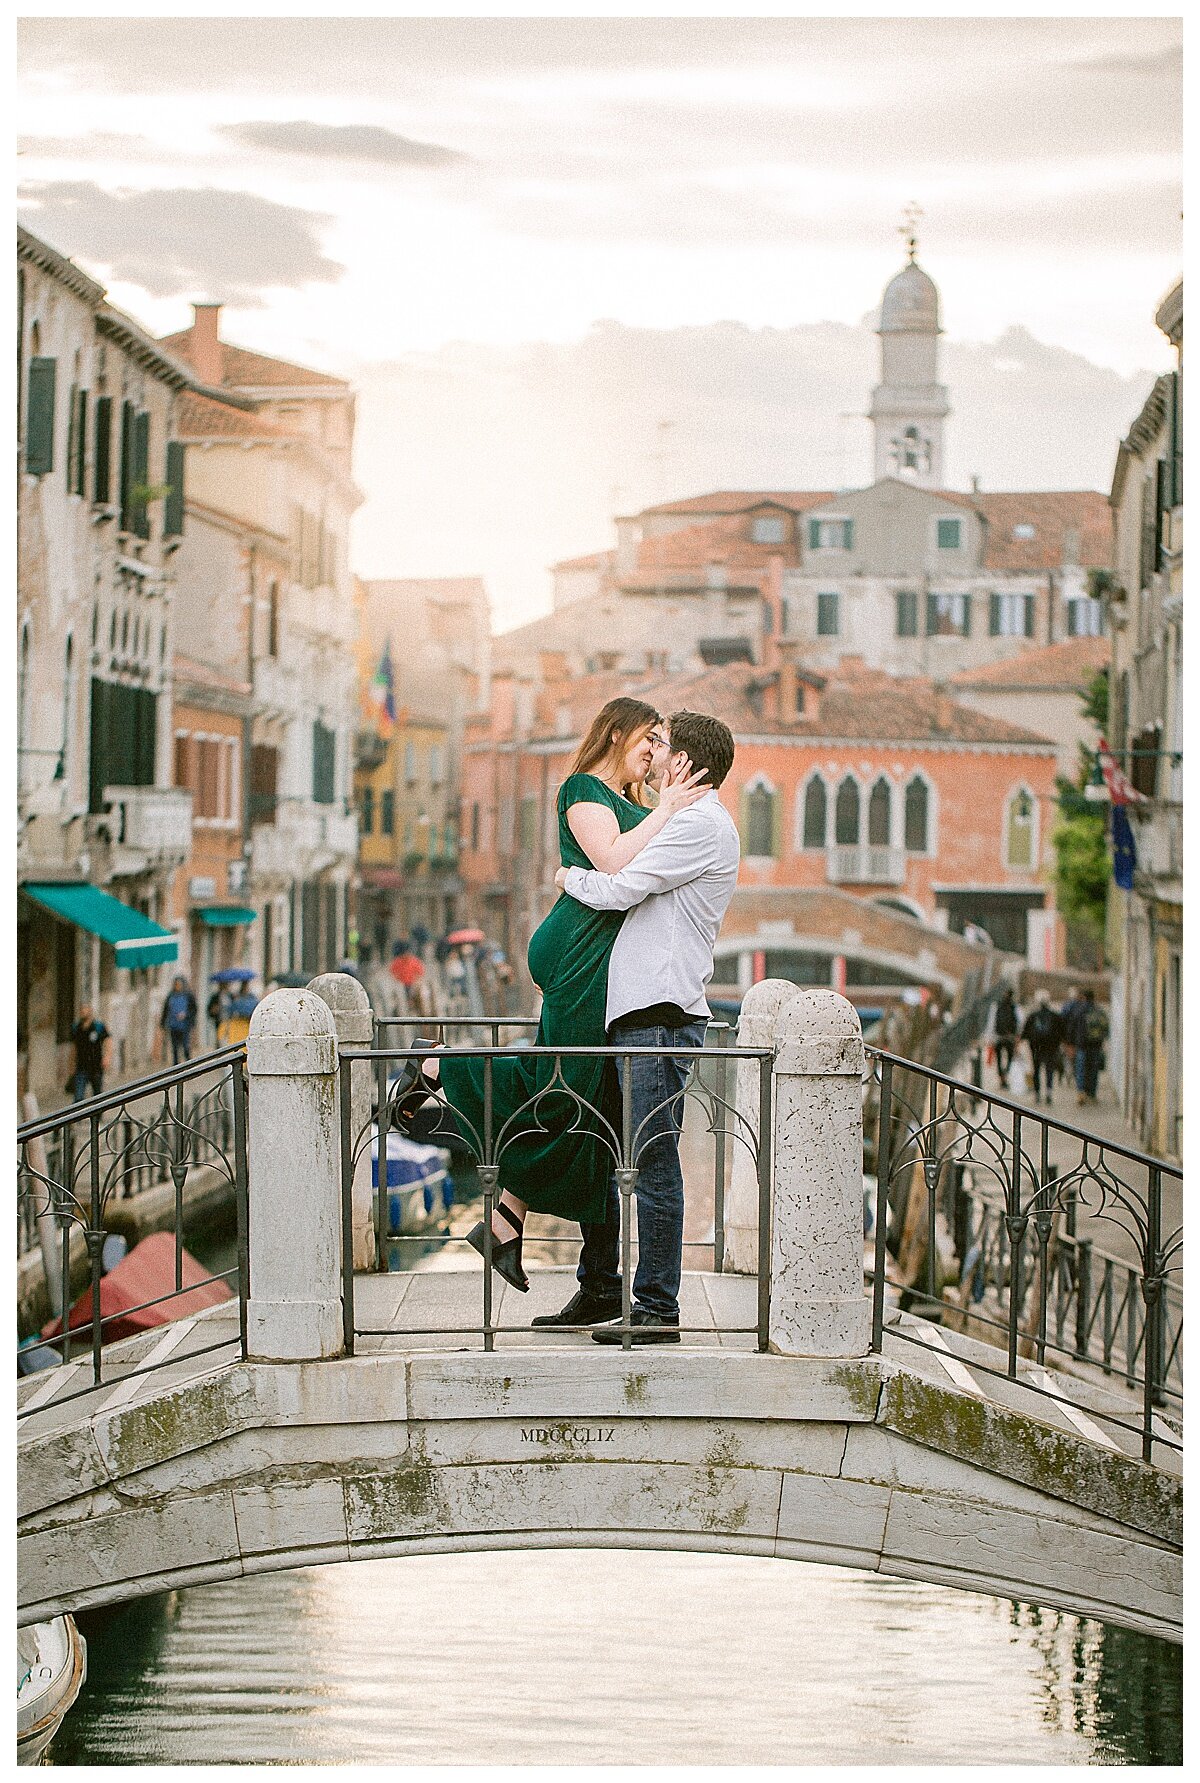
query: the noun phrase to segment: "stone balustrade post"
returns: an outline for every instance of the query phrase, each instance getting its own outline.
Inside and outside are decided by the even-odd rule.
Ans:
[[[755,1148],[759,1142],[760,1070],[756,1060],[740,1060],[730,1074],[733,1109],[718,1110],[719,1119],[733,1137],[725,1204],[724,1268],[729,1273],[756,1274],[759,1262],[759,1188]],[[781,1011],[802,993],[798,987],[784,980],[768,979],[751,986],[743,997],[735,1042],[740,1047],[774,1047]]]
[[[869,1349],[869,1303],[864,1290],[862,1165],[863,1159],[862,1104],[863,1043],[858,1015],[849,1000],[830,990],[801,990],[778,1011],[774,1073],[773,1214],[769,1339],[773,1352],[830,1357],[865,1355]]]
[[[260,1002],[251,1019],[247,1043],[248,1078],[249,1252],[248,1353],[253,1360],[323,1360],[342,1354],[340,1159],[337,1088],[337,1038],[333,1013],[322,998],[307,990],[280,989]]]
[[[353,1266],[357,1270],[373,1269],[375,1261],[375,1230],[373,1217],[371,1147],[363,1136],[371,1119],[372,1069],[369,1060],[351,1064],[351,1111],[350,1128],[353,1144],[361,1147],[355,1164],[352,1187]],[[370,1049],[373,1039],[373,1013],[368,993],[360,981],[346,972],[334,972],[315,977],[306,988],[323,1000],[333,1013],[338,1049]]]

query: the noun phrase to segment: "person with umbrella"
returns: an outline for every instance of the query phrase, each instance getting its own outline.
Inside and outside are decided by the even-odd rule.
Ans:
[[[249,1020],[259,1000],[248,988],[256,975],[251,967],[231,967],[213,974],[210,980],[216,987],[208,1006],[208,1015],[215,1021],[218,1045],[235,1044],[245,1040],[248,1033]],[[232,994],[226,996],[226,989]]]

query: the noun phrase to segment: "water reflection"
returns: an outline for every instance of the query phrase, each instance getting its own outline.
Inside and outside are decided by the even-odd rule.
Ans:
[[[319,1568],[202,1587],[82,1620],[90,1644],[89,1683],[52,1749],[55,1763],[739,1764],[1182,1763],[1180,1649],[1069,1616],[873,1574],[752,1557],[587,1550],[418,1556]]]

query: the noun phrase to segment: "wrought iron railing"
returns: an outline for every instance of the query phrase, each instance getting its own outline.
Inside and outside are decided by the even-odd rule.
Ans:
[[[864,1100],[865,1157],[877,1180],[874,1232],[872,1348],[882,1350],[887,1284],[899,1289],[902,1306],[980,1337],[1006,1353],[989,1372],[1016,1379],[1020,1358],[1042,1366],[1051,1358],[1117,1379],[1137,1395],[1138,1413],[1124,1414],[1089,1406],[1089,1416],[1140,1435],[1143,1458],[1151,1461],[1155,1442],[1179,1450],[1181,1437],[1166,1414],[1182,1419],[1182,1224],[1164,1214],[1164,1184],[1182,1186],[1182,1173],[1169,1163],[1051,1118],[1039,1109],[983,1090],[886,1052],[868,1048]],[[920,1334],[908,1327],[890,1326],[890,1333],[920,1344]],[[1114,1232],[1111,1251],[1097,1241],[1098,1224]],[[905,1279],[897,1281],[892,1259],[907,1254]]]
[[[90,1347],[90,1377],[70,1392],[31,1395],[17,1415],[24,1417],[51,1398],[61,1405],[117,1377],[172,1364],[129,1364],[127,1357],[105,1359],[104,1345],[114,1325],[219,1281],[234,1284],[239,1311],[238,1336],[190,1350],[190,1358],[237,1344],[245,1356],[248,1277],[247,1153],[247,1095],[244,1046],[227,1048],[18,1127],[18,1245],[38,1245],[60,1281],[59,1332],[22,1346],[22,1354],[67,1364]],[[115,1204],[166,1183],[173,1187],[174,1286],[164,1294],[106,1316],[101,1310],[102,1257]],[[230,1186],[236,1209],[238,1263],[234,1268],[184,1284],[184,1223],[188,1177],[195,1170],[216,1170]],[[71,1321],[72,1255],[81,1236],[87,1254],[91,1305],[84,1322]]]
[[[560,1127],[564,1100],[575,1108],[565,1132],[592,1135],[610,1161],[619,1191],[622,1316],[613,1326],[626,1349],[632,1342],[632,1202],[644,1154],[662,1133],[654,1118],[666,1113],[679,1133],[687,1100],[702,1106],[713,1143],[713,1240],[685,1241],[684,1249],[711,1249],[716,1272],[725,1270],[725,1201],[734,1146],[742,1146],[754,1164],[758,1206],[757,1314],[753,1327],[702,1327],[726,1335],[754,1336],[760,1349],[767,1348],[770,1282],[770,1228],[772,1049],[736,1047],[726,1024],[711,1024],[706,1048],[482,1046],[455,1046],[448,1057],[478,1059],[483,1065],[483,1114],[477,1128],[456,1116],[441,1087],[427,1096],[420,1130],[424,1140],[451,1142],[468,1156],[481,1188],[485,1254],[480,1325],[437,1329],[437,1336],[479,1336],[489,1352],[498,1334],[530,1331],[529,1327],[496,1324],[491,1259],[491,1216],[500,1194],[500,1176],[506,1155],[520,1140],[547,1132],[544,1118],[557,1100]],[[366,1147],[376,1147],[375,1248],[376,1270],[387,1270],[388,1247],[406,1240],[387,1231],[387,1138],[398,1122],[390,1076],[409,1058],[430,1059],[430,1053],[410,1045],[341,1051],[343,1267],[344,1336],[347,1353],[353,1353],[356,1337],[392,1336],[397,1328],[361,1325],[356,1320],[352,1227],[352,1191],[357,1167]],[[632,1061],[654,1057],[680,1060],[687,1068],[683,1086],[633,1122]],[[549,1061],[551,1075],[517,1108],[497,1107],[492,1090],[495,1061],[516,1057],[531,1063]],[[618,1067],[618,1107],[601,1107],[581,1097],[563,1072],[563,1061],[600,1058]],[[352,1131],[352,1072],[357,1065],[373,1073],[373,1119]],[[531,1020],[410,1018],[384,1018],[377,1027],[536,1026]],[[736,1106],[730,1077],[743,1063],[752,1068],[755,1081],[753,1117]],[[465,1243],[463,1237],[444,1233],[412,1236],[410,1242],[424,1246]],[[546,1337],[587,1328],[558,1325],[545,1332]],[[408,1336],[435,1335],[432,1331],[405,1328]],[[701,1329],[680,1325],[681,1336]]]

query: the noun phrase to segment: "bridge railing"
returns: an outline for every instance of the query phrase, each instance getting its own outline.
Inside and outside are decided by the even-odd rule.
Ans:
[[[725,1335],[753,1336],[762,1351],[769,1347],[772,1090],[774,1047],[737,1046],[728,1024],[712,1024],[705,1048],[545,1047],[524,1040],[500,1044],[503,1029],[537,1027],[535,1019],[511,1019],[378,1017],[374,1031],[426,1029],[441,1042],[461,1028],[492,1030],[493,1045],[461,1044],[452,1039],[446,1051],[388,1044],[339,1051],[343,1244],[342,1299],[345,1349],[352,1354],[356,1338],[392,1335],[396,1328],[369,1327],[356,1319],[353,1256],[354,1193],[364,1158],[374,1153],[378,1185],[373,1202],[374,1269],[386,1272],[391,1246],[465,1245],[465,1236],[448,1233],[395,1234],[389,1230],[388,1145],[390,1134],[411,1124],[399,1105],[411,1098],[394,1082],[406,1061],[445,1058],[478,1062],[480,1097],[474,1120],[455,1111],[441,1086],[425,1094],[416,1125],[422,1142],[451,1147],[474,1168],[482,1195],[485,1262],[482,1279],[480,1324],[450,1331],[439,1325],[436,1335],[478,1336],[487,1351],[504,1331],[530,1335],[530,1326],[497,1324],[491,1258],[491,1217],[502,1190],[502,1177],[525,1143],[555,1136],[590,1140],[618,1185],[623,1306],[621,1319],[613,1325],[627,1349],[632,1343],[633,1200],[644,1159],[670,1126],[682,1132],[685,1106],[698,1106],[712,1140],[713,1231],[711,1239],[685,1241],[684,1250],[711,1252],[715,1270],[724,1271],[727,1192],[733,1174],[752,1175],[758,1200],[757,1315],[754,1326],[715,1328]],[[634,1119],[631,1065],[645,1058],[673,1059],[683,1075],[683,1085]],[[598,1101],[583,1096],[572,1079],[570,1061],[601,1060],[616,1067]],[[517,1102],[496,1093],[497,1067],[503,1060],[509,1084],[513,1062],[519,1065],[526,1090]],[[371,1117],[355,1118],[355,1071],[371,1073]],[[567,1331],[591,1329],[559,1325],[545,1331],[548,1341]],[[407,1335],[435,1335],[433,1331],[405,1327]],[[568,1240],[538,1239],[579,1246],[577,1233]],[[680,1325],[681,1335],[701,1329]],[[735,1088],[740,1070],[750,1073]]]
[[[245,1355],[248,1278],[247,1094],[244,1046],[226,1048],[18,1127],[18,1251],[41,1247],[53,1315],[39,1338],[22,1344],[19,1353],[26,1373],[91,1356],[91,1365],[73,1391],[55,1394],[55,1404],[63,1404],[131,1369],[123,1356],[119,1368],[105,1355],[105,1343],[139,1321],[144,1327],[188,1314],[203,1299],[196,1291],[218,1281],[231,1287],[239,1303],[239,1335],[188,1352],[193,1356],[238,1344]],[[118,1204],[165,1188],[171,1200],[174,1267],[165,1292],[105,1314],[102,1303],[103,1257],[106,1240],[121,1221],[114,1218]],[[236,1206],[238,1264],[225,1272],[196,1278],[185,1266],[184,1228],[188,1178],[196,1170],[216,1171],[227,1180]],[[89,1288],[72,1313],[74,1264],[83,1242]],[[168,1361],[132,1370],[148,1373]],[[159,1319],[138,1318],[160,1308]]]
[[[1005,1352],[992,1373],[1016,1379],[1019,1358],[1044,1367],[1048,1359],[1086,1365],[1122,1381],[1141,1402],[1137,1419],[1096,1411],[1088,1414],[1140,1434],[1144,1459],[1151,1460],[1154,1442],[1182,1448],[1172,1422],[1182,1419],[1182,1228],[1164,1214],[1164,1184],[1182,1184],[1182,1172],[1173,1165],[1052,1118],[1040,1110],[888,1053],[867,1048],[864,1090],[865,1155],[877,1178],[872,1293],[872,1348],[881,1351],[889,1283],[905,1309],[987,1341]],[[913,1329],[893,1325],[890,1333],[919,1344]]]

